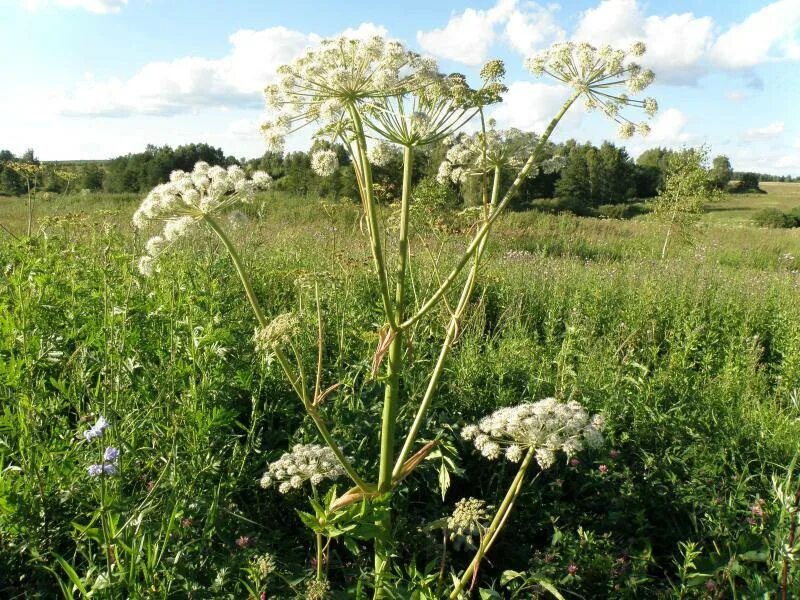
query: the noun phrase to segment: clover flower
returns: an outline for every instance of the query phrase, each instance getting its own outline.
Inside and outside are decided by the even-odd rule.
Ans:
[[[293,313],[289,312],[280,314],[264,327],[259,327],[255,330],[254,337],[254,343],[257,351],[261,352],[268,358],[274,354],[278,349],[287,344],[296,336],[299,330],[300,321],[298,316]]]
[[[621,137],[629,137],[636,133],[646,136],[649,130],[645,123],[634,124],[619,112],[627,106],[643,109],[650,118],[657,112],[659,106],[653,98],[637,99],[630,98],[627,94],[639,94],[654,81],[654,73],[627,58],[643,56],[647,48],[643,42],[635,42],[627,52],[606,46],[597,48],[587,43],[563,42],[555,44],[544,52],[526,59],[526,68],[537,77],[546,74],[572,87],[576,94],[583,96],[587,110],[600,109],[605,115],[619,123]]]
[[[311,168],[318,176],[327,177],[333,175],[339,167],[339,163],[337,155],[335,151],[328,149],[322,149],[314,152],[311,157]]]
[[[266,172],[256,172],[249,179],[243,169],[235,165],[225,168],[218,166],[210,166],[200,160],[190,173],[179,170],[171,172],[168,183],[160,184],[151,190],[133,215],[134,228],[141,229],[152,221],[164,222],[162,234],[151,237],[145,245],[146,253],[139,259],[138,268],[143,275],[151,275],[155,269],[155,260],[168,245],[189,232],[197,222],[206,216],[221,213],[239,202],[249,202],[256,190],[268,188],[272,180]]]
[[[86,430],[83,434],[86,440],[90,442],[96,438],[102,437],[105,430],[109,427],[109,423],[105,417],[101,415],[98,418],[96,422],[90,429]]]
[[[329,447],[313,444],[298,444],[293,447],[291,452],[285,453],[276,461],[269,464],[260,481],[261,487],[266,489],[276,484],[280,493],[285,494],[294,489],[299,489],[306,481],[310,481],[312,485],[317,486],[326,479],[335,479],[345,473],[334,453]]]
[[[487,130],[468,135],[463,132],[449,142],[449,147],[437,173],[437,179],[441,184],[449,180],[455,183],[463,183],[470,177],[481,176],[491,173],[496,168],[505,168],[518,169],[526,163],[538,141],[537,135],[516,129],[496,130],[494,121],[490,120]],[[543,162],[537,167],[545,172],[554,172],[563,166],[563,161],[560,156]]]
[[[479,536],[485,527],[484,524],[488,517],[486,503],[482,500],[474,498],[465,498],[458,501],[455,506],[453,513],[447,519],[447,527],[450,532],[450,539],[454,540],[459,537],[467,538],[467,544],[474,536]]]
[[[596,448],[603,443],[602,431],[604,424],[602,416],[598,414],[590,417],[580,403],[573,401],[562,403],[553,398],[546,398],[533,403],[525,403],[512,407],[501,408],[483,419],[476,425],[465,426],[461,431],[463,439],[472,441],[478,450],[489,460],[500,458],[502,446],[506,446],[505,458],[512,462],[520,462],[525,450],[534,449],[537,464],[545,470],[554,464],[558,452],[562,452],[569,458],[585,447]]]

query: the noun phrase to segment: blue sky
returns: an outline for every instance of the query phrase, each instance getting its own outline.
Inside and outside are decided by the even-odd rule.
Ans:
[[[494,113],[500,125],[540,130],[561,102],[564,91],[551,81],[533,79],[522,68],[524,57],[558,40],[577,39],[626,47],[634,40],[643,39],[650,49],[642,61],[656,72],[657,83],[647,90],[661,105],[650,137],[625,142],[632,156],[653,145],[676,147],[706,143],[714,154],[727,153],[736,169],[800,175],[800,74],[800,0],[735,0],[564,0],[558,4],[523,0],[487,0],[379,2],[355,1],[346,2],[250,0],[0,0],[0,75],[4,90],[0,103],[0,147],[19,153],[32,146],[43,159],[105,158],[142,149],[148,143],[173,145],[205,140],[233,155],[252,157],[264,152],[257,127],[264,118],[260,90],[271,80],[278,65],[291,60],[320,38],[344,33],[357,36],[379,34],[402,40],[414,49],[437,58],[443,71],[461,71],[473,78],[485,59],[501,57],[507,62],[509,93]],[[616,138],[615,124],[575,107],[555,137],[597,141]],[[289,147],[304,147],[309,140],[297,137]]]

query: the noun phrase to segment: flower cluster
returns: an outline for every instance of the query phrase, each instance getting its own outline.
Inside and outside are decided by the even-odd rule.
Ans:
[[[465,498],[458,501],[455,506],[453,513],[447,519],[447,527],[450,532],[450,539],[453,540],[460,536],[469,539],[475,536],[479,536],[484,528],[484,524],[488,516],[486,504],[484,501],[474,498]]]
[[[512,462],[519,462],[527,449],[533,449],[537,463],[543,470],[553,465],[557,453],[562,450],[568,458],[586,447],[595,448],[602,444],[603,417],[598,414],[590,417],[580,403],[573,401],[562,403],[553,398],[546,398],[539,401],[500,409],[480,421],[478,425],[465,426],[462,430],[462,437],[473,442],[478,450],[488,459],[494,460],[500,457],[502,451],[501,446],[505,445],[505,457]]]
[[[314,152],[311,157],[311,168],[318,176],[327,177],[333,175],[339,167],[339,163],[337,155],[335,151],[330,149],[322,149]]]
[[[90,442],[96,438],[102,437],[105,430],[109,427],[109,423],[105,417],[101,415],[93,426],[87,430],[83,432],[85,439]]]
[[[330,586],[327,580],[312,579],[307,582],[306,587],[305,596],[306,600],[324,600],[329,597],[330,591]]]
[[[270,149],[282,150],[287,133],[314,122],[321,134],[338,134],[347,127],[350,119],[349,109],[365,100],[405,94],[427,85],[436,74],[436,63],[408,50],[400,43],[376,36],[368,40],[360,40],[341,37],[322,41],[319,47],[309,51],[289,65],[283,65],[278,70],[278,82],[265,88],[267,107],[275,115],[274,119],[262,125],[262,132]]]
[[[388,142],[380,141],[371,146],[368,152],[368,159],[373,165],[380,166],[386,166],[392,162],[392,161],[400,158],[400,152],[397,146]]]
[[[254,557],[252,560],[253,565],[262,578],[266,578],[271,574],[276,571],[276,562],[273,556],[269,552],[262,555]]]
[[[109,446],[104,449],[102,462],[91,465],[87,467],[87,471],[90,476],[113,475],[117,473],[117,461],[119,457],[119,451],[116,447]],[[82,433],[87,442],[91,442],[95,439],[103,437],[105,431],[110,427],[110,423],[105,417],[101,415],[92,427]]]
[[[136,229],[144,228],[149,221],[164,221],[163,231],[146,242],[146,254],[140,258],[139,269],[142,274],[149,275],[153,272],[156,258],[165,247],[190,231],[194,224],[205,216],[219,213],[238,203],[248,201],[256,190],[269,188],[272,180],[268,174],[259,170],[249,178],[241,167],[234,165],[227,168],[209,165],[201,161],[196,164],[192,172],[176,171],[171,173],[169,182],[156,186],[145,198],[132,217]]]
[[[533,134],[516,129],[496,130],[494,122],[490,120],[489,125],[485,132],[480,132],[469,135],[463,133],[448,142],[450,146],[446,153],[444,161],[440,164],[436,179],[442,183],[449,180],[455,183],[463,183],[469,177],[487,175],[496,169],[520,169],[530,156],[539,139]],[[563,159],[557,157],[543,162],[538,168],[545,172],[554,172],[563,166]]]
[[[103,461],[100,463],[90,465],[87,469],[89,476],[110,475],[114,475],[117,471],[117,461],[119,457],[119,449],[110,446],[105,448],[103,456]]]
[[[345,473],[334,453],[329,447],[312,444],[298,444],[293,447],[291,452],[285,453],[276,461],[269,464],[260,481],[261,487],[265,489],[273,485],[278,485],[279,492],[285,494],[294,489],[298,489],[307,481],[316,486],[326,479],[335,479]]]
[[[563,42],[554,45],[546,51],[527,60],[525,64],[531,73],[538,76],[546,74],[572,87],[576,94],[583,96],[587,110],[600,109],[606,115],[620,124],[619,134],[623,137],[631,137],[635,132],[645,136],[651,129],[646,122],[635,124],[620,113],[622,107],[630,106],[644,109],[650,117],[658,111],[658,104],[653,98],[637,99],[630,98],[627,94],[639,94],[655,80],[653,72],[628,59],[643,56],[646,50],[645,44],[641,42],[634,43],[627,52],[606,46],[597,48],[587,43]]]
[[[293,313],[289,312],[280,314],[264,327],[259,327],[255,330],[254,337],[254,343],[257,351],[263,354],[268,358],[272,356],[279,348],[289,343],[298,334],[300,321],[298,316]]]

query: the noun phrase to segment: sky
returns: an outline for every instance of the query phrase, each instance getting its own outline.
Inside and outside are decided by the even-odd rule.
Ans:
[[[556,142],[570,138],[597,143],[607,139],[626,146],[633,157],[652,146],[680,147],[707,144],[712,155],[729,155],[734,169],[800,176],[800,0],[563,0],[559,3],[518,0],[406,0],[402,2],[291,0],[0,0],[0,146],[20,155],[29,147],[43,160],[100,159],[143,150],[147,144],[210,143],[237,157],[257,157],[266,150],[258,129],[265,116],[261,89],[274,80],[277,67],[293,60],[324,37],[380,35],[405,42],[412,49],[437,59],[443,72],[463,72],[475,83],[482,62],[501,57],[508,67],[505,103],[491,109],[500,126],[540,131],[561,105],[567,91],[555,81],[535,78],[523,69],[524,59],[558,41],[573,40],[626,48],[635,40],[644,40],[649,50],[640,62],[656,72],[656,83],[646,90],[661,105],[646,139],[618,140],[616,124],[575,105],[554,136]],[[289,141],[289,149],[305,149],[310,141],[301,136]]]

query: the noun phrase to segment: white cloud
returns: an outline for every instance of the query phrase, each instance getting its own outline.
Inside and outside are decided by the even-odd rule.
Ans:
[[[750,96],[750,94],[744,91],[740,90],[732,90],[725,93],[725,97],[732,102],[738,103],[744,100]]]
[[[510,84],[508,92],[504,96],[504,102],[492,110],[492,116],[496,118],[501,127],[512,127],[528,131],[542,132],[556,113],[560,110],[567,97],[569,90],[563,86],[535,82],[517,81]],[[579,110],[573,110],[567,113],[566,122],[568,126],[580,119],[583,113]]]
[[[417,32],[417,41],[424,50],[438,57],[475,66],[488,59],[490,47],[502,40],[511,45],[513,49],[522,54],[527,55],[557,40],[564,39],[565,33],[554,18],[559,6],[552,4],[544,7],[530,1],[510,0],[498,0],[495,6],[487,10],[479,10],[468,8],[462,12],[451,17],[445,27],[431,30]],[[502,35],[498,32],[502,26]]]
[[[742,135],[743,139],[752,141],[757,140],[772,139],[782,134],[785,127],[784,122],[776,121],[765,126],[757,128],[751,128],[746,130]]]
[[[640,39],[647,44],[647,52],[642,58],[641,63],[655,72],[658,82],[675,83],[693,83],[703,71],[702,61],[712,43],[713,31],[713,20],[709,17],[696,17],[691,13],[674,14],[666,16],[645,16],[637,0],[603,0],[597,7],[583,12],[572,38],[597,45],[603,43],[623,48]]]
[[[505,20],[516,5],[516,0],[499,0],[497,5],[488,10],[479,10],[468,8],[462,13],[452,16],[444,28],[434,29],[426,32],[417,31],[417,41],[424,50],[436,56],[471,65],[477,65],[486,60],[489,49],[497,37],[495,26]]]
[[[128,0],[22,0],[22,5],[25,9],[33,11],[38,10],[52,3],[67,8],[79,8],[97,14],[117,13],[128,4]]]
[[[691,135],[685,130],[688,123],[688,118],[681,110],[674,108],[670,108],[658,113],[651,124],[651,132],[644,140],[649,144],[674,144],[685,143],[691,139]]]
[[[744,68],[775,60],[800,60],[800,0],[778,0],[750,15],[743,21],[731,27],[717,39],[712,50],[712,56],[716,64],[728,68]]]
[[[559,9],[558,5],[553,4],[543,7],[529,1],[523,10],[515,9],[508,14],[505,25],[504,34],[506,39],[512,48],[524,56],[527,56],[555,41],[563,40],[566,32],[558,25],[556,14]]]
[[[68,93],[63,94],[58,106],[61,113],[72,115],[126,116],[133,114],[171,114],[188,111],[200,107],[215,107],[236,106],[255,107],[261,104],[260,93],[264,86],[274,79],[277,67],[292,60],[308,46],[317,43],[320,38],[314,34],[305,34],[282,27],[275,27],[263,30],[239,30],[230,36],[231,52],[221,59],[190,57],[148,63],[126,80],[116,78],[98,82],[90,80],[81,81]],[[377,31],[376,27],[371,25],[370,30]]]

